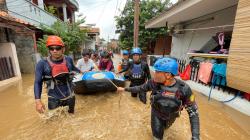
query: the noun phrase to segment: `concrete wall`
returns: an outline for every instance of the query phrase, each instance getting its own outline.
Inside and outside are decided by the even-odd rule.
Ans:
[[[16,46],[17,54],[19,61],[19,62],[21,73],[25,73],[27,74],[34,73],[34,65],[35,67],[34,61],[32,57],[34,53],[34,44],[32,36],[24,36],[16,35],[15,38],[15,42]]]
[[[5,29],[0,27],[0,43],[7,42],[5,31]]]
[[[18,60],[17,56],[16,47],[14,43],[0,43],[0,56],[3,57],[11,57],[14,71],[15,75],[16,76],[21,77],[21,74]]]
[[[232,31],[234,27],[226,27],[228,28],[220,29],[213,29],[198,31],[186,31],[184,34],[175,36],[173,35],[172,41],[172,45],[171,56],[179,58],[187,58],[187,53],[192,50],[198,50],[213,36],[218,32],[225,31]],[[186,23],[187,24],[189,24],[184,27],[190,29],[195,28],[210,27],[224,25],[229,25],[234,23],[237,7],[238,6],[234,6],[217,12],[200,18],[194,20]],[[206,20],[211,17],[214,17],[214,20]],[[196,22],[198,21],[203,21],[201,22]]]
[[[85,45],[86,48],[95,50],[95,41],[87,41],[86,40]]]
[[[29,74],[34,73],[35,61],[34,59],[33,61],[34,49],[34,44],[33,37],[31,36],[25,36],[18,34],[16,34],[13,30],[9,29],[7,29],[7,30],[9,41],[7,40],[6,35],[4,28],[0,28],[0,42],[1,44],[5,44],[5,46],[9,46],[6,48],[10,49],[11,48],[14,54],[13,58],[17,53],[17,56],[19,64],[21,73],[24,73]],[[0,52],[1,54],[5,54],[5,51],[0,50],[2,52]],[[9,52],[11,50],[5,50]],[[9,53],[8,53],[6,54],[11,54]],[[7,44],[12,44],[10,45]]]

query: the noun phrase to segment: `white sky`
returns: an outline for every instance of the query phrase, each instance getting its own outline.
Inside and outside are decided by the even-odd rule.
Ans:
[[[114,38],[118,38],[118,35],[115,35],[115,31],[116,29],[115,25],[116,25],[115,21],[114,16],[118,16],[121,14],[120,13],[124,7],[126,2],[126,0],[77,0],[79,4],[79,11],[76,15],[80,14],[78,13],[84,14],[82,15],[86,17],[86,24],[95,24],[97,25],[95,26],[100,28],[100,36],[106,40]],[[178,0],[171,0],[172,2],[176,2]]]

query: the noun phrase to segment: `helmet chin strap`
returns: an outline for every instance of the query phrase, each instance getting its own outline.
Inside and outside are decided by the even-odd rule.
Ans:
[[[171,86],[175,84],[176,82],[175,78],[173,77],[169,78],[171,79],[167,78],[166,77],[164,74],[166,81],[165,79],[164,85],[169,86]]]

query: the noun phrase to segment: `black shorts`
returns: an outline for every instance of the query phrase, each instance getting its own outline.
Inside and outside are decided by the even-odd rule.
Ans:
[[[48,108],[51,110],[56,108],[60,106],[68,106],[69,108],[68,112],[70,113],[74,113],[75,101],[75,96],[73,96],[73,97],[66,100],[62,100],[54,98],[49,97],[48,100]]]

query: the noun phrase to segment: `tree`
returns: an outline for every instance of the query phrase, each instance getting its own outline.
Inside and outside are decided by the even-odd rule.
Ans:
[[[158,36],[162,36],[167,34],[167,29],[166,27],[154,29],[145,29],[145,23],[150,19],[157,15],[165,9],[170,4],[169,1],[171,0],[141,0],[140,4],[139,27],[139,40],[138,45],[142,50],[146,50],[147,46],[151,41],[155,41],[156,40]],[[133,0],[128,0],[127,3],[124,8],[119,17],[117,16],[115,17],[116,21],[117,33],[120,33],[119,40],[119,45],[122,49],[126,49],[128,50],[132,48],[133,46],[133,40],[134,10],[134,4]]]
[[[84,23],[85,21],[83,17],[82,19],[81,19],[74,23],[56,22],[50,27],[42,25],[41,26],[42,29],[46,34],[51,35],[56,35],[62,38],[63,41],[66,47],[66,51],[65,54],[69,54],[69,52],[73,52],[74,53],[78,51],[80,45],[84,42],[87,37],[86,34],[87,30],[84,30],[80,29],[80,24]],[[38,47],[38,51],[44,56],[48,55],[47,54],[46,44],[47,35],[45,35],[44,34],[43,39],[39,39],[37,43]]]

